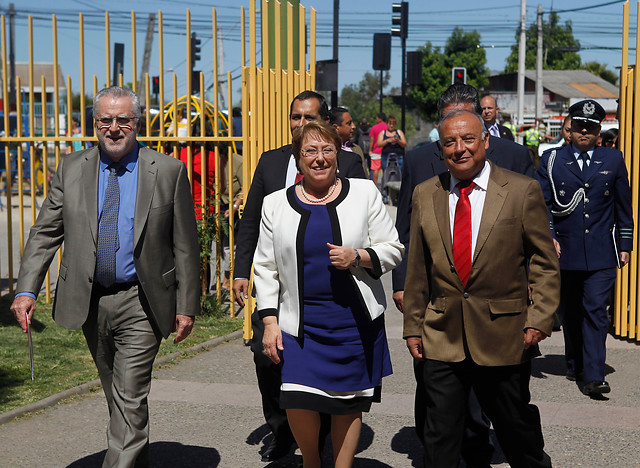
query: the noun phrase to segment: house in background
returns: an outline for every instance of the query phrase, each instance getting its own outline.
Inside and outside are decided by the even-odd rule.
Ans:
[[[33,91],[35,99],[34,106],[34,113],[36,134],[39,134],[42,124],[42,78],[44,75],[45,83],[45,94],[47,122],[47,127],[49,134],[54,127],[53,123],[55,91],[54,82],[54,63],[40,63],[33,63]],[[22,96],[22,107],[21,111],[23,115],[28,115],[29,111],[28,104],[28,95],[30,91],[29,74],[29,63],[15,62],[15,69],[16,75],[20,80],[20,92]],[[62,100],[66,95],[66,83],[60,65],[58,65],[57,75],[58,83],[58,95],[61,100],[60,105],[60,110],[61,114],[66,113],[66,103]],[[3,109],[2,96],[0,96],[0,112]],[[1,74],[0,75],[0,83],[4,86]],[[7,89],[10,83],[6,83]],[[64,125],[65,121],[60,123]],[[15,108],[10,110],[15,111]]]
[[[606,120],[616,121],[617,100],[619,93],[618,87],[598,76],[586,70],[543,70],[543,121],[547,123],[550,134],[554,135],[558,132],[569,107],[576,102],[586,99],[593,99],[600,103],[607,113]],[[494,96],[497,100],[501,113],[517,117],[518,102],[517,89],[518,73],[507,73],[490,76],[488,85],[485,89],[485,93]],[[528,124],[534,123],[536,108],[536,70],[525,70],[525,81],[524,122]]]

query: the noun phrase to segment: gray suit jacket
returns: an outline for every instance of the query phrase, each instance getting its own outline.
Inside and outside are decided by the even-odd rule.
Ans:
[[[200,309],[199,262],[199,246],[191,192],[184,163],[167,156],[140,146],[137,194],[134,218],[134,262],[140,284],[149,304],[143,304],[164,337],[171,333],[176,314],[197,315]],[[30,233],[21,264],[17,291],[38,294],[50,263],[63,241],[64,247],[56,290],[53,315],[56,322],[65,328],[78,329],[86,321],[89,310],[96,260],[98,225],[98,186],[99,152],[97,146],[65,157],[61,160],[47,198]]]

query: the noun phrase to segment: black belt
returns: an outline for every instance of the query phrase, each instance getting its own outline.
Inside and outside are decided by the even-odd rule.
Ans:
[[[108,287],[104,287],[104,286],[98,283],[94,283],[94,288],[95,292],[101,295],[110,295],[115,294],[119,292],[127,290],[134,286],[138,286],[140,281],[136,281],[124,282],[119,283],[115,283]]]

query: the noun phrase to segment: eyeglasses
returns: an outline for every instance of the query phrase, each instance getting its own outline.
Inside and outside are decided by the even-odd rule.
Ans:
[[[336,153],[336,149],[334,148],[324,148],[321,150],[319,150],[315,148],[310,148],[312,149],[305,150],[301,150],[301,153],[306,157],[310,158],[314,158],[318,156],[320,153],[324,157],[328,157]]]
[[[122,127],[130,126],[131,122],[138,119],[137,117],[117,116],[119,117],[102,117],[95,120],[99,124],[99,128],[111,127],[113,121],[116,121],[117,126]]]

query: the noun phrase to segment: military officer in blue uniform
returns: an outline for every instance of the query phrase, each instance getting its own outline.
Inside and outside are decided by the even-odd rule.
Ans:
[[[633,227],[629,181],[622,153],[617,150],[596,145],[605,111],[595,100],[585,100],[570,106],[571,121],[570,144],[547,152],[542,157],[536,176],[540,183],[550,212],[552,234],[561,269],[562,322],[564,335],[568,379],[582,381],[582,393],[594,397],[611,391],[605,379],[606,338],[609,324],[606,307],[616,278],[616,266],[623,267],[629,260],[629,253],[632,249]]]

